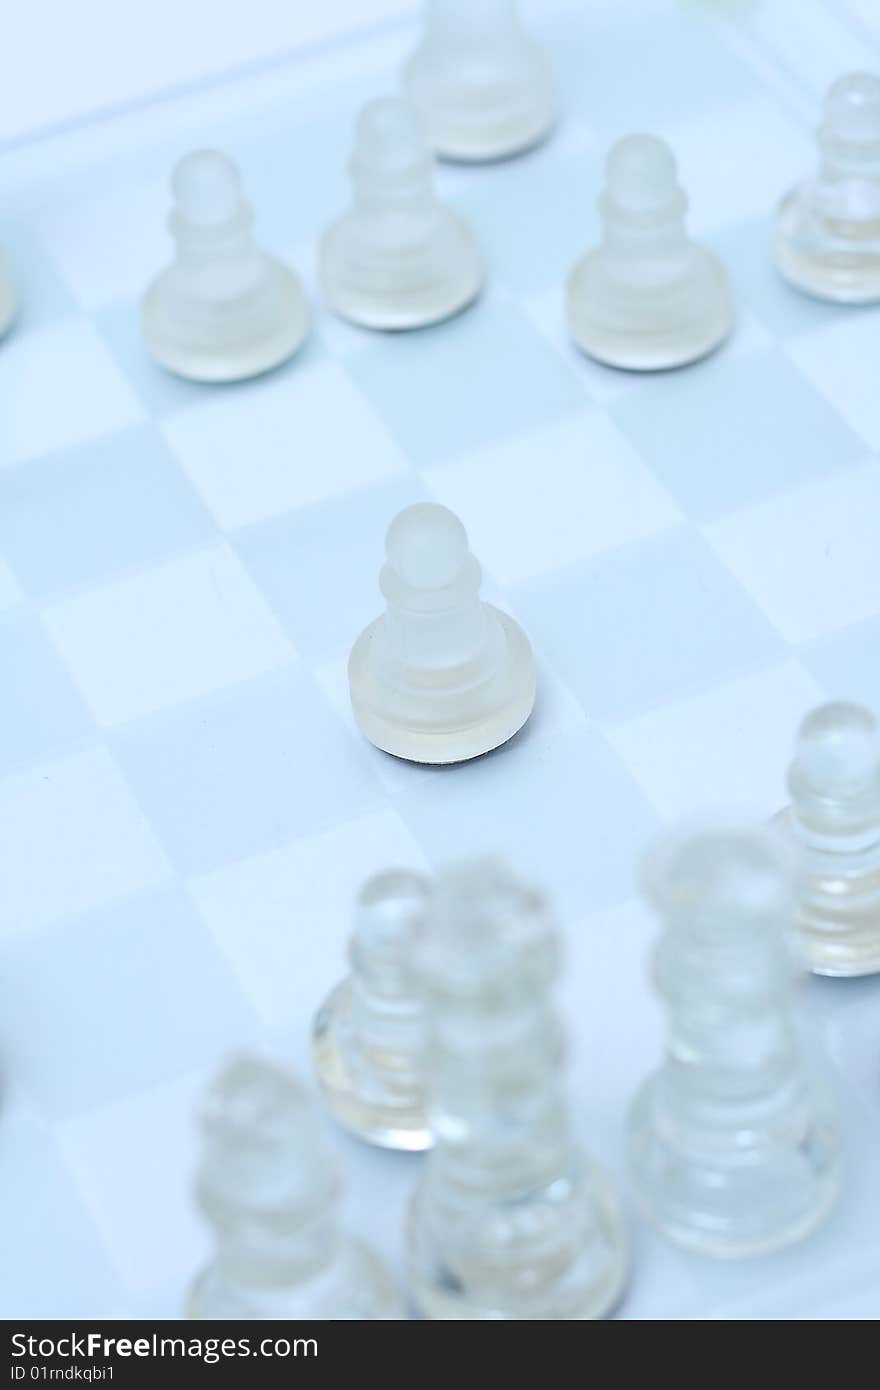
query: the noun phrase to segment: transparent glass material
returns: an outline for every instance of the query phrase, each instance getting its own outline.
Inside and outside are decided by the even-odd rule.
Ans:
[[[176,260],[150,285],[143,302],[143,332],[148,351],[164,367],[186,378],[219,383],[248,378],[273,368],[295,353],[307,335],[310,320],[304,294],[293,271],[259,250],[252,239],[252,210],[242,197],[238,173],[231,161],[217,151],[203,150],[185,156],[176,166],[172,179],[175,202],[169,225],[176,244]]]
[[[472,303],[482,287],[483,271],[479,249],[469,225],[436,199],[433,186],[433,160],[420,119],[407,101],[390,98],[370,102],[359,119],[350,170],[354,196],[351,208],[324,233],[318,254],[322,290],[332,308],[344,318],[370,328],[392,330],[413,329],[446,319]]]
[[[368,1248],[339,1231],[336,1219],[338,1177],[305,1093],[288,1073],[258,1058],[238,1057],[225,1068],[210,1091],[202,1119],[203,1151],[197,1182],[198,1202],[215,1236],[215,1253],[191,1289],[187,1315],[196,1319],[269,1319],[384,1320],[403,1317],[392,1283],[380,1261]]]
[[[409,1282],[417,1308],[428,1318],[454,1320],[558,1320],[598,1318],[609,1311],[620,1295],[626,1274],[625,1244],[616,1199],[607,1178],[572,1140],[561,1084],[561,1036],[551,994],[558,971],[558,939],[543,899],[521,885],[501,866],[488,861],[440,876],[419,941],[417,961],[425,997],[427,1108],[437,1137],[413,1196],[408,1225]]]
[[[0,337],[11,327],[16,311],[17,303],[13,282],[4,257],[0,251]]]
[[[812,972],[845,977],[880,972],[880,737],[874,715],[860,706],[834,702],[819,707],[809,714],[799,729],[788,780],[791,802],[777,819],[777,825],[796,848],[803,865],[796,920],[805,957]]]
[[[380,585],[387,604],[385,613],[367,628],[354,645],[349,662],[349,684],[354,715],[363,733],[379,748],[411,761],[441,764],[469,759],[507,742],[527,720],[534,705],[536,676],[531,646],[523,631],[510,616],[480,600],[481,573],[460,520],[447,508],[434,504],[416,504],[400,512],[389,528]]]
[[[428,880],[411,872],[397,871],[376,876],[365,885],[356,904],[354,929],[349,942],[350,975],[333,990],[316,1016],[313,1031],[313,1056],[317,1079],[327,1105],[337,1121],[363,1139],[390,1148],[409,1150],[427,1149],[433,1138],[425,1115],[422,1074],[422,1023],[420,997],[412,972],[413,933],[427,903]]]
[[[783,846],[771,832],[724,827],[675,837],[649,858],[644,877],[646,892],[663,919],[663,932],[655,952],[653,973],[668,1016],[666,1060],[638,1094],[628,1119],[632,1178],[647,1215],[675,1242],[714,1257],[741,1257],[761,1254],[800,1240],[824,1219],[839,1193],[840,1177],[836,1119],[828,1098],[799,1056],[793,1002],[796,967],[788,934],[794,907],[791,868]]]
[[[864,303],[880,300],[880,76],[868,73],[852,73],[837,80],[830,88],[818,137],[820,160],[815,175],[789,192],[781,202],[776,219],[775,254],[779,271],[795,286],[822,299],[848,303]]]
[[[722,342],[731,329],[732,311],[727,273],[712,253],[688,239],[685,227],[686,198],[677,182],[675,159],[665,143],[648,135],[632,135],[616,143],[607,157],[605,190],[600,201],[604,238],[574,266],[567,284],[567,315],[570,334],[583,352],[608,365],[636,370],[657,370],[683,365],[707,355]]]
[[[555,86],[548,62],[540,47],[522,30],[513,0],[426,0],[423,38],[404,70],[403,88],[423,116],[432,148],[442,157],[464,161],[486,161],[510,156],[534,146],[549,133],[558,115]]]

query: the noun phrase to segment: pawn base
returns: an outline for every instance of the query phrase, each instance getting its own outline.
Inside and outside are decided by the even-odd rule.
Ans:
[[[358,283],[356,275],[347,273],[348,258],[343,247],[344,227],[332,229],[325,240],[321,256],[321,277],[323,292],[331,308],[341,317],[359,326],[380,331],[409,331],[442,322],[460,313],[476,300],[483,287],[484,274],[477,245],[464,224],[444,219],[447,235],[452,231],[455,265],[447,275],[437,274],[447,256],[426,250],[417,269],[409,262],[403,275],[400,270],[403,260],[385,268],[385,274],[370,276],[370,283]]]
[[[383,1264],[370,1248],[348,1237],[342,1237],[337,1246],[335,1258],[325,1267],[303,1275],[299,1282],[276,1286],[268,1274],[252,1282],[236,1279],[234,1273],[216,1263],[210,1264],[194,1282],[187,1301],[185,1317],[195,1320],[404,1320],[404,1314],[395,1289]]]
[[[297,352],[309,331],[309,312],[299,281],[293,271],[271,258],[266,258],[266,274],[270,282],[259,291],[272,308],[272,320],[255,333],[247,308],[242,316],[244,326],[237,326],[229,305],[200,308],[197,324],[190,325],[175,312],[175,304],[168,294],[165,275],[160,275],[147,291],[143,306],[143,333],[147,350],[160,365],[179,376],[198,382],[219,383],[249,379],[277,367]]]
[[[369,1143],[395,1150],[417,1152],[430,1148],[434,1138],[421,1105],[414,1103],[408,1107],[393,1104],[392,1096],[384,1104],[365,1098],[349,1064],[348,1051],[343,1045],[340,1032],[345,1027],[350,1006],[350,989],[347,981],[335,988],[318,1013],[313,1026],[312,1049],[315,1074],[324,1101],[334,1119],[345,1129]]]
[[[702,359],[719,347],[729,334],[732,326],[732,310],[726,273],[715,257],[702,248],[694,247],[694,253],[701,270],[703,283],[701,294],[706,304],[701,313],[693,313],[691,296],[684,287],[676,293],[673,304],[658,304],[656,313],[649,312],[650,299],[631,293],[631,322],[622,305],[613,315],[603,312],[594,294],[594,286],[599,278],[596,252],[591,252],[576,265],[569,279],[567,290],[567,316],[570,335],[584,353],[605,365],[635,371],[659,371],[683,366]]]
[[[774,248],[776,267],[785,280],[799,290],[821,300],[846,304],[866,304],[880,301],[880,234],[868,238],[836,236],[823,232],[809,211],[799,190],[794,190],[781,203],[777,217]]]
[[[379,749],[405,760],[425,764],[441,765],[467,761],[495,749],[510,740],[527,721],[533,710],[536,691],[534,659],[529,641],[520,627],[509,615],[486,604],[500,625],[507,639],[511,670],[516,678],[508,702],[468,726],[412,728],[384,715],[376,708],[377,693],[371,672],[371,647],[373,639],[384,619],[378,619],[363,632],[353,647],[348,668],[352,707],[357,724],[366,737]]]
[[[522,154],[545,140],[557,122],[557,105],[549,70],[539,49],[527,46],[525,63],[519,51],[514,55],[515,73],[505,82],[503,73],[489,86],[470,85],[461,79],[459,63],[436,74],[433,61],[417,52],[404,69],[403,88],[424,119],[430,145],[438,157],[452,162],[471,163],[494,162]]]

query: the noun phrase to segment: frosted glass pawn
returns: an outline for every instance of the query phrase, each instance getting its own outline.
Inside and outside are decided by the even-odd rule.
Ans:
[[[613,145],[606,162],[606,186],[599,203],[603,230],[602,241],[575,265],[567,284],[567,316],[571,337],[586,354],[608,365],[637,370],[657,370],[683,365],[698,359],[715,349],[729,333],[733,319],[727,273],[714,255],[688,238],[685,225],[686,196],[678,184],[675,159],[665,143],[649,135],[632,135]]]
[[[829,90],[818,138],[821,159],[813,177],[799,184],[783,198],[776,216],[775,255],[780,273],[796,287],[823,299],[860,304],[880,300],[880,75],[854,72],[837,80]]]
[[[836,1119],[827,1098],[799,1055],[793,1004],[795,965],[789,938],[794,905],[792,876],[784,846],[771,831],[725,828],[674,837],[646,861],[644,890],[664,922],[654,957],[654,977],[667,1013],[667,1057],[638,1094],[629,1116],[630,1163],[634,1184],[647,1215],[676,1243],[718,1258],[759,1255],[800,1240],[823,1220],[838,1195],[840,1178]]]
[[[480,600],[481,573],[460,520],[444,506],[418,503],[399,512],[388,530],[380,584],[387,610],[362,633],[352,649],[348,670],[353,713],[362,732],[380,749],[415,762],[441,764],[471,759],[504,743],[527,721],[535,701],[535,669],[531,646],[520,626],[507,614]]]
[[[2,252],[0,252],[0,336],[6,333],[11,326],[16,313],[17,303],[14,285]]]
[[[433,1141],[425,1114],[422,1075],[422,1026],[420,1002],[411,970],[414,929],[425,909],[429,885],[425,877],[399,870],[374,877],[363,887],[356,904],[354,928],[348,945],[351,973],[334,989],[317,1014],[313,1030],[313,1054],[317,1080],[334,1119],[363,1139],[393,1149],[422,1150]]]
[[[187,1314],[194,1319],[275,1319],[384,1320],[402,1317],[390,1279],[379,1259],[365,1246],[340,1231],[337,1224],[338,1177],[307,1096],[291,1074],[264,1060],[243,1055],[229,1063],[211,1087],[202,1118],[203,1148],[197,1181],[198,1204],[214,1232],[215,1253],[191,1290]]]
[[[147,349],[160,364],[179,375],[199,381],[224,382],[247,378],[271,369],[290,357],[301,346],[309,327],[308,309],[298,280],[291,269],[259,250],[252,239],[252,210],[242,197],[238,173],[231,161],[218,151],[200,150],[182,158],[171,175],[175,202],[169,224],[176,246],[176,260],[151,283],[143,303],[143,331]]]
[[[418,945],[417,964],[424,992],[428,1110],[437,1137],[412,1199],[408,1232],[409,1283],[418,1309],[430,1318],[449,1320],[583,1320],[603,1317],[618,1299],[626,1274],[625,1242],[616,1199],[607,1176],[573,1142],[561,1078],[561,1033],[552,998],[559,967],[558,936],[543,897],[520,884],[504,867],[489,860],[443,874],[433,894]]]
[[[364,110],[357,125],[355,149],[349,166],[354,194],[352,208],[323,234],[319,257],[322,289],[331,307],[343,317],[368,328],[391,330],[411,329],[442,321],[461,310],[475,299],[482,287],[483,271],[478,245],[468,225],[434,196],[433,161],[418,114],[408,102],[388,97],[372,102]]]
[[[803,869],[796,920],[809,969],[820,974],[846,976],[880,972],[880,733],[872,713],[857,705],[828,702],[812,711],[800,726],[788,778],[791,802],[777,821],[799,853]]]
[[[506,157],[530,148],[545,137],[556,121],[557,107],[554,83],[548,62],[538,44],[522,30],[513,0],[426,0],[423,39],[403,71],[404,89],[424,117],[430,143],[439,156],[465,161],[486,161]]]

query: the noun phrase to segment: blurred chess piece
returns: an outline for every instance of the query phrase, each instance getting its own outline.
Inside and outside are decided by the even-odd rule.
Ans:
[[[776,264],[784,277],[797,287],[823,299],[848,303],[865,303],[880,300],[880,75],[854,72],[835,81],[827,95],[822,123],[818,132],[820,158],[816,173],[784,196],[777,213],[775,239]]]
[[[402,510],[393,520],[386,536],[386,562],[379,576],[387,610],[357,638],[349,662],[350,692],[355,719],[365,736],[382,750],[416,762],[441,764],[470,759],[506,743],[530,716],[535,700],[535,665],[528,638],[511,616],[481,600],[481,572],[461,521],[443,505],[419,503]]]
[[[507,157],[530,148],[547,136],[557,117],[556,95],[551,70],[541,48],[524,32],[517,18],[515,0],[426,0],[423,37],[403,73],[404,90],[425,118],[430,143],[440,156],[461,161],[487,161]]]
[[[214,1233],[215,1253],[191,1291],[187,1315],[198,1320],[276,1319],[387,1320],[402,1316],[389,1276],[376,1255],[337,1228],[338,1177],[308,1099],[296,1080],[282,1069],[257,1058],[242,1056],[229,1063],[212,1086],[202,1118],[203,1148],[197,1187],[199,1205]]]
[[[426,907],[429,885],[425,877],[398,870],[370,878],[359,895],[348,950],[351,972],[331,993],[317,1014],[313,1031],[313,1055],[317,1079],[330,1112],[339,1123],[365,1140],[390,1148],[418,1151],[429,1146],[433,1138],[425,1115],[422,1074],[422,1025],[420,1001],[411,966],[415,928]]]
[[[626,1272],[625,1242],[616,1199],[608,1179],[574,1143],[562,1090],[560,1028],[551,996],[558,973],[558,939],[544,900],[491,860],[446,873],[439,878],[420,933],[417,962],[424,993],[428,1111],[436,1137],[413,1198],[408,1233],[410,1282],[417,1307],[429,1318],[448,1320],[581,1320],[599,1318],[610,1310],[620,1295]]]
[[[827,1097],[799,1056],[793,1002],[796,967],[789,936],[794,905],[792,875],[784,846],[771,831],[723,828],[672,837],[646,861],[644,890],[664,922],[654,958],[654,977],[668,1015],[666,1059],[638,1093],[629,1118],[630,1161],[634,1184],[646,1213],[665,1234],[681,1245],[715,1257],[741,1257],[763,1254],[802,1239],[825,1218],[839,1192],[840,1176],[836,1119]]]
[[[582,351],[606,365],[637,370],[658,370],[684,365],[707,355],[723,341],[731,329],[732,315],[728,277],[717,257],[688,237],[685,224],[687,198],[678,183],[674,155],[665,143],[649,135],[631,135],[614,144],[606,161],[606,185],[599,203],[603,227],[602,240],[573,267],[567,286],[568,329]]]
[[[4,256],[0,250],[0,336],[4,335],[11,326],[16,313],[17,303],[14,285]]]
[[[368,328],[391,330],[414,329],[446,319],[472,303],[482,287],[483,269],[476,241],[468,224],[437,199],[433,183],[434,161],[417,112],[407,101],[389,98],[373,101],[363,110],[357,126],[355,148],[349,167],[354,193],[352,207],[323,234],[319,256],[322,288],[330,306],[343,317]]]
[[[830,702],[813,710],[800,725],[788,778],[791,801],[776,822],[799,852],[804,869],[796,919],[809,968],[818,974],[848,976],[880,972],[880,734],[873,714],[858,705]]]
[[[309,329],[308,309],[298,280],[293,271],[257,248],[252,235],[253,213],[241,192],[238,170],[224,154],[204,149],[181,158],[171,177],[175,201],[169,224],[176,246],[176,260],[151,283],[143,303],[143,331],[147,348],[158,363],[181,376],[204,382],[225,382],[248,378],[279,365],[299,349]]]

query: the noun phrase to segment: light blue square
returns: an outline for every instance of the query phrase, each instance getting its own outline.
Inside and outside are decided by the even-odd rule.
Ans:
[[[852,625],[807,643],[798,648],[799,657],[827,691],[829,699],[842,699],[864,704],[880,718],[880,617]]]
[[[99,441],[0,472],[0,550],[26,592],[41,599],[62,594],[152,562],[214,534],[217,527],[155,428],[146,426],[111,435]]]
[[[0,617],[0,649],[3,655],[3,677],[0,681],[0,774],[56,757],[85,743],[94,731],[94,724],[68,673],[36,619],[27,610],[15,609]]]
[[[857,463],[864,453],[863,445],[832,408],[780,352],[773,350],[745,355],[721,355],[680,372],[650,376],[609,408],[614,420],[687,513],[698,520],[714,520],[786,488],[793,487],[842,465]]]
[[[204,872],[226,862],[281,845],[290,837],[315,833],[375,807],[383,798],[358,741],[350,736],[305,672],[285,673],[247,682],[211,698],[194,701],[172,711],[131,725],[115,740],[118,756],[154,829],[177,864],[187,873]]]
[[[564,110],[574,113],[609,141],[639,130],[649,132],[669,123],[698,120],[701,112],[748,99],[759,89],[753,72],[702,21],[693,5],[683,14],[664,6],[662,13],[646,14],[643,0],[629,4],[630,15],[624,18],[622,0],[606,7],[582,4],[578,21],[569,16],[545,27],[549,51],[561,85]]]
[[[798,290],[786,282],[775,266],[773,252],[774,218],[771,212],[767,217],[742,223],[715,233],[706,239],[722,260],[730,276],[735,302],[747,304],[756,317],[781,340],[819,328],[860,312],[859,306],[839,304],[821,300]]]
[[[416,465],[425,465],[533,430],[587,403],[586,389],[572,366],[565,362],[512,306],[486,299],[450,321],[418,332],[391,336],[352,355],[344,365]]]
[[[155,417],[189,406],[198,405],[236,393],[246,394],[253,378],[236,382],[210,383],[190,381],[163,368],[150,357],[143,340],[139,307],[136,303],[116,304],[95,317],[95,322],[119,367],[142,402]],[[325,353],[317,335],[313,331],[295,356],[262,376],[276,376],[295,371],[302,365],[319,359]]]
[[[516,608],[532,638],[590,715],[606,723],[627,719],[767,666],[780,657],[783,641],[699,535],[684,526],[549,574],[514,592]]]
[[[657,818],[626,769],[595,729],[577,728],[547,739],[532,738],[528,724],[510,743],[481,759],[447,768],[417,769],[412,791],[393,792],[396,808],[435,865],[496,853],[504,857],[525,879],[545,888],[565,919],[574,919],[631,895],[637,858],[657,829]],[[505,808],[503,818],[497,811],[502,800]]]
[[[0,1262],[0,1314],[5,1319],[86,1319],[116,1308],[119,1298],[119,1280],[47,1128],[29,1117],[11,1116],[4,1114],[3,1142],[0,1146],[0,1227],[3,1233],[4,1258]]]
[[[252,1042],[257,1025],[213,938],[181,891],[174,889],[140,896],[11,941],[5,950],[0,990],[3,1050],[20,1081],[49,1113],[62,1117],[95,1108],[213,1062],[217,1056]],[[41,1048],[31,1046],[35,1029],[41,1031]]]
[[[384,558],[384,537],[390,523],[399,510],[418,501],[431,500],[416,474],[410,475],[337,501],[318,504],[248,528],[234,535],[234,545],[286,629],[298,651],[312,664],[324,663],[346,652],[362,629],[385,608],[377,583]]]

